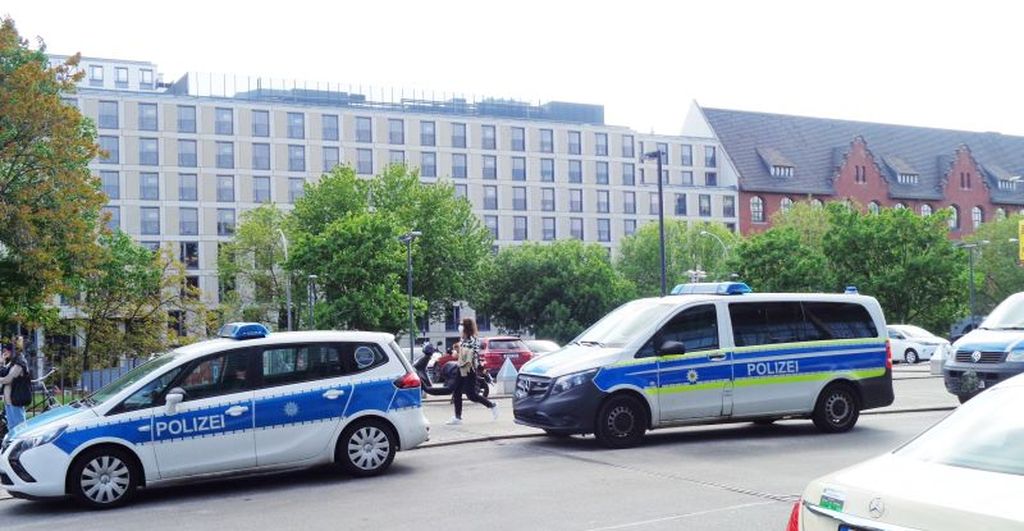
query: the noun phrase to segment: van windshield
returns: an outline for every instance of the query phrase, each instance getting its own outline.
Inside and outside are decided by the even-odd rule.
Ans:
[[[572,343],[605,347],[623,347],[641,331],[647,330],[651,325],[659,322],[679,306],[678,301],[668,301],[660,299],[643,299],[624,304],[601,319],[577,337]]]
[[[982,323],[980,328],[984,329],[999,330],[1024,330],[1024,293],[1019,293],[1009,297],[997,306]]]
[[[86,405],[92,406],[100,404],[116,395],[133,384],[143,379],[162,367],[173,361],[182,354],[176,352],[171,352],[160,355],[133,369],[114,381],[85,398]]]

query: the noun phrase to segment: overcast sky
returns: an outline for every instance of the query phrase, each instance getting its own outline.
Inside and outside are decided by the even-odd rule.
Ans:
[[[1024,135],[1021,73],[1021,8],[1013,2],[978,1],[745,1],[655,2],[632,0],[627,2],[535,0],[310,2],[127,1],[45,2],[38,0],[6,0],[0,10],[14,18],[23,36],[44,38],[51,52],[152,61],[169,81],[188,71],[249,74],[347,84],[414,88],[540,101],[557,100],[604,104],[607,123],[662,133],[678,133],[691,100],[706,106]]]

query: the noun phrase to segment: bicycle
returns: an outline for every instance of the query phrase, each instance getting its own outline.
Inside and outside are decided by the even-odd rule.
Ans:
[[[37,384],[41,387],[42,393],[40,400],[32,404],[28,409],[33,412],[44,412],[61,406],[60,402],[51,388],[45,384],[45,380],[56,372],[55,369],[51,369],[49,372],[37,379],[31,380],[32,384]]]

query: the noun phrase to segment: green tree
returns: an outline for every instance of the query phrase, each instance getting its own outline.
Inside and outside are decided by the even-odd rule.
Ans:
[[[613,268],[603,247],[595,244],[587,244],[574,240],[565,240],[547,244],[529,243],[501,250],[488,274],[487,290],[481,292],[478,299],[469,301],[479,310],[489,314],[499,327],[515,332],[526,333],[563,342],[570,340],[613,308],[634,296],[633,285]]]
[[[186,326],[201,327],[205,325],[205,310],[198,288],[187,286],[185,266],[176,260],[169,245],[155,253],[137,243],[121,231],[99,237],[100,258],[91,273],[75,280],[74,287],[79,295],[67,299],[68,316],[56,330],[64,333],[81,334],[85,339],[83,348],[77,353],[75,366],[65,366],[66,374],[73,373],[79,366],[87,370],[90,366],[107,367],[115,365],[119,358],[137,356],[160,352],[190,339],[169,332],[168,312],[178,312]]]
[[[273,205],[263,205],[242,214],[233,238],[221,246],[218,255],[218,272],[222,286],[226,287],[223,294],[220,309],[222,322],[242,320],[272,321],[279,330],[287,327],[286,293],[291,272],[284,269],[286,250],[283,241],[285,213]]]
[[[338,166],[315,184],[306,185],[305,193],[285,222],[293,247],[288,265],[301,279],[310,274],[317,274],[317,288],[320,299],[316,312],[318,326],[378,329],[396,332],[408,329],[406,278],[406,246],[398,241],[398,237],[413,229],[423,234],[412,243],[415,313],[420,316],[430,313],[438,317],[455,301],[468,299],[480,289],[492,242],[490,234],[473,213],[469,202],[456,196],[453,186],[443,181],[432,185],[421,184],[417,173],[401,165],[391,165],[375,178],[366,180],[358,177],[350,166]]]
[[[768,292],[802,292],[829,291],[835,284],[830,269],[820,247],[816,247],[804,242],[804,235],[795,227],[779,227],[752,236],[738,244],[731,260],[732,266],[738,274],[740,279],[752,287],[755,291]]]
[[[982,243],[975,250],[976,312],[980,315],[985,315],[999,303],[1010,295],[1024,290],[1024,270],[1019,259],[1019,243],[1010,239],[1018,240],[1018,224],[1022,218],[1020,214],[982,224],[968,240],[970,243],[989,242]]]
[[[33,50],[19,34],[12,19],[6,17],[0,25],[0,320],[38,321],[47,312],[45,303],[55,294],[67,290],[70,281],[88,272],[99,252],[95,242],[101,226],[100,209],[105,202],[97,180],[90,175],[87,165],[98,153],[93,126],[75,107],[64,103],[60,96],[74,91],[75,84],[83,74],[77,70],[78,55],[60,65],[49,67],[44,45]]]
[[[823,240],[823,252],[836,280],[833,289],[837,292],[844,285],[855,285],[861,293],[876,297],[885,312],[887,321],[894,323],[913,323],[932,330],[945,330],[964,310],[965,293],[964,272],[966,257],[963,251],[956,248],[948,238],[948,211],[943,210],[930,216],[919,216],[907,209],[884,209],[878,214],[867,214],[832,203],[828,208],[831,228]]]
[[[727,260],[728,254],[740,238],[720,224],[703,222],[690,225],[684,220],[671,219],[665,221],[666,275],[668,291],[677,284],[689,281],[688,270],[704,270],[708,281],[727,280],[734,271]],[[635,234],[622,240],[620,248],[621,255],[615,266],[624,276],[635,284],[642,296],[655,296],[660,294],[660,249],[659,228],[657,223],[647,223],[640,227]]]

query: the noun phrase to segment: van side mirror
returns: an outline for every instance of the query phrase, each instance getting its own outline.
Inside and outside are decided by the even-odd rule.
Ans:
[[[665,340],[659,344],[657,351],[658,356],[673,355],[680,355],[685,354],[685,346],[682,342],[673,340]]]
[[[186,393],[182,388],[178,387],[171,389],[165,397],[166,414],[171,415],[176,414],[177,405],[183,401]]]

